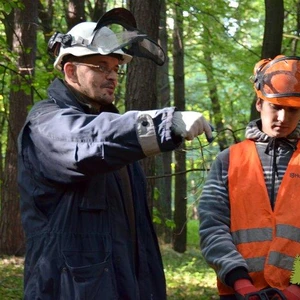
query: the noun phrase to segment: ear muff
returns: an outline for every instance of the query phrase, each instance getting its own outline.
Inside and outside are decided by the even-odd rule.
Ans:
[[[48,43],[48,54],[49,52],[52,56],[57,57],[59,53],[61,46],[64,48],[71,47],[72,45],[72,35],[70,34],[62,34],[59,32],[55,32],[49,40]]]
[[[254,86],[256,90],[260,90],[260,81],[259,74],[256,74],[253,79]]]
[[[262,71],[271,60],[270,58],[266,59],[263,59],[256,64],[254,68],[253,83],[256,90],[260,90],[261,86],[261,81],[263,77]]]

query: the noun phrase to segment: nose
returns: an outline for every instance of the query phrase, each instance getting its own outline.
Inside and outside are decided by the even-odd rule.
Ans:
[[[278,118],[277,116],[278,121],[284,122],[282,121],[284,121],[286,117],[286,113],[285,109],[280,109],[278,112]]]
[[[108,79],[117,80],[118,78],[118,73],[114,70],[113,69],[111,70],[107,72],[106,71],[106,76]]]

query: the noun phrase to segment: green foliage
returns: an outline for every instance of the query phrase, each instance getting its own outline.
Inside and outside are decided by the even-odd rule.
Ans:
[[[22,299],[23,279],[23,265],[24,261],[23,258],[15,257],[0,257],[0,299],[11,300],[15,300]]]
[[[154,206],[152,212],[153,214],[152,219],[153,223],[157,224],[161,224],[162,223],[162,219],[161,219],[159,210],[155,207]]]
[[[252,86],[249,80],[254,63],[260,58],[260,48],[262,41],[263,22],[260,21],[264,16],[261,12],[265,11],[262,3],[260,13],[257,12],[256,5],[251,4],[252,2],[241,1],[237,2],[233,1],[210,1],[209,0],[198,2],[190,0],[183,3],[186,10],[185,26],[186,30],[185,38],[186,72],[186,94],[187,104],[202,112],[212,111],[212,105],[208,89],[210,85],[216,85],[218,97],[220,101],[222,113],[224,117],[223,121],[225,126],[238,129],[241,125],[243,126],[248,123],[250,112],[250,104],[254,95]],[[213,59],[213,65],[214,69],[209,71],[213,73],[216,82],[207,82],[205,71],[208,67],[205,55],[203,54],[208,51]],[[214,116],[210,114],[210,118],[213,122]]]
[[[218,299],[216,287],[216,280],[214,272],[209,268],[203,259],[199,250],[190,247],[185,253],[181,254],[177,253],[169,247],[161,247],[167,283],[167,288],[168,300],[182,300],[186,299],[193,300],[199,300]]]
[[[23,6],[23,4],[18,0],[0,0],[0,19],[5,18],[5,15],[11,13],[12,9],[17,8],[17,7],[22,8]]]
[[[174,229],[176,226],[174,220],[167,219],[166,218],[165,223],[168,228]]]
[[[187,299],[192,300],[207,300],[218,299],[216,285],[216,276],[213,270],[208,267],[201,254],[199,247],[199,237],[198,230],[199,224],[198,220],[190,220],[187,225],[187,238],[188,250],[182,254],[176,252],[168,245],[162,245],[161,248],[163,259],[167,283],[168,300],[183,300]]]
[[[195,220],[189,220],[187,226],[187,238],[188,244],[190,247],[194,247],[195,249],[199,249],[199,221],[194,219]]]
[[[154,224],[162,224],[163,221],[162,220],[160,211],[155,207],[153,207],[152,212],[152,220]],[[164,225],[168,228],[173,229],[175,228],[175,224],[174,220],[169,219],[165,219],[164,221]]]

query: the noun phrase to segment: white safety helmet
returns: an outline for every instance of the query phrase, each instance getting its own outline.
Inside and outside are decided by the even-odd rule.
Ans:
[[[101,27],[103,41],[102,46],[97,47],[90,43],[95,28],[97,24],[96,22],[82,22],[73,27],[67,34],[62,36],[62,40],[59,48],[59,52],[54,63],[54,67],[59,70],[62,70],[62,64],[63,58],[67,55],[73,55],[78,57],[97,54],[106,55],[112,54],[112,53],[120,55],[120,64],[125,64],[131,61],[132,56],[124,53],[121,49],[114,50],[111,52],[108,50],[107,52],[105,45],[117,43],[116,35],[107,27]],[[66,45],[63,44],[66,43]]]
[[[164,52],[160,45],[155,42],[144,33],[136,28],[136,20],[131,12],[123,8],[116,8],[107,12],[99,19],[97,23],[93,22],[83,22],[73,27],[67,34],[63,34],[56,32],[50,39],[48,43],[48,49],[49,53],[53,54],[56,59],[53,66],[57,69],[61,71],[63,59],[66,55],[73,55],[78,57],[82,56],[99,54],[104,55],[116,54],[120,55],[120,64],[125,64],[131,61],[132,57],[141,57],[149,59],[153,61],[158,65],[163,65],[166,57]]]

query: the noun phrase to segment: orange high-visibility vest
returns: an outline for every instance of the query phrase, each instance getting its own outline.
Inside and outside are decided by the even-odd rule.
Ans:
[[[292,156],[278,191],[274,210],[272,210],[265,182],[261,164],[254,141],[246,140],[230,147],[229,158],[228,182],[231,216],[231,232],[234,243],[248,264],[249,272],[255,286],[260,290],[269,286],[282,290],[289,285],[292,268],[295,256],[300,254],[300,141],[298,142],[297,149]],[[218,280],[219,295],[234,294],[233,290]]]

